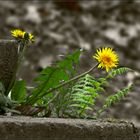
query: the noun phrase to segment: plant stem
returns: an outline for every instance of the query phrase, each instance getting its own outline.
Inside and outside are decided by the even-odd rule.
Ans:
[[[94,70],[98,65],[98,63],[92,67],[87,71],[79,75],[78,75],[71,79],[67,81],[62,83],[55,87],[49,90],[40,96],[38,96],[35,100],[34,97],[28,100],[26,103],[32,103],[32,104],[36,102],[37,100],[41,98],[47,94],[56,90],[76,80],[77,80],[87,74]],[[49,104],[60,94],[58,93],[47,103]]]

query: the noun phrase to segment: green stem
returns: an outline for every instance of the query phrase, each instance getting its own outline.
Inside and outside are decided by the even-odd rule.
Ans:
[[[80,78],[94,70],[98,65],[98,63],[92,67],[87,71],[69,80],[60,84],[57,86],[49,90],[40,96],[39,96],[36,98],[35,99],[34,97],[30,99],[25,103],[29,104],[33,104],[38,100],[49,93],[54,91],[72,82],[79,79]],[[49,104],[56,99],[59,94],[58,92],[48,103]]]

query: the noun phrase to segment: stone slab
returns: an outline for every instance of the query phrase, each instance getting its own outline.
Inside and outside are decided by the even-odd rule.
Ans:
[[[37,118],[20,116],[14,117],[0,116],[0,140],[138,140],[137,130],[132,123],[128,122],[118,121],[114,122],[102,121],[84,120],[78,119],[70,119],[50,118]]]

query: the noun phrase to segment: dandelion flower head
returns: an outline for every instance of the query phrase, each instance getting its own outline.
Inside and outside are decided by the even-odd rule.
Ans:
[[[119,60],[118,56],[115,51],[112,50],[114,49],[107,47],[103,48],[98,49],[96,53],[93,57],[94,58],[98,61],[99,65],[98,64],[98,68],[105,68],[107,72],[111,70],[113,68],[117,67],[118,66]]]
[[[19,29],[16,29],[11,31],[11,35],[16,38],[23,39],[26,32]]]
[[[24,31],[19,29],[14,29],[16,30],[12,30],[11,33],[12,36],[17,39],[25,39],[25,34],[28,33]],[[34,41],[34,37],[30,32],[29,34],[28,32],[29,38],[30,41]]]

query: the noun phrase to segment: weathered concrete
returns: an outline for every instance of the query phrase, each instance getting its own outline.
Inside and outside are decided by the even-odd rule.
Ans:
[[[47,118],[41,118],[21,117],[7,117],[1,116],[0,119],[0,140],[138,140],[137,132],[136,129],[132,123],[126,122],[121,122],[115,121],[117,122],[99,121],[88,120],[72,119],[67,119]]]
[[[7,89],[10,83],[13,76],[14,71],[15,72],[17,64],[18,59],[17,48],[17,43],[13,40],[0,40],[0,80],[4,85],[6,89]]]

